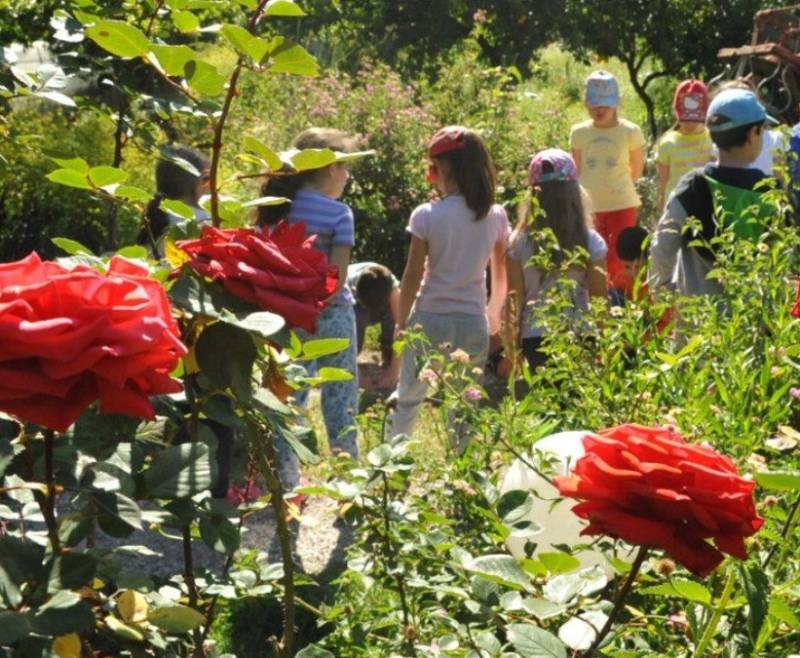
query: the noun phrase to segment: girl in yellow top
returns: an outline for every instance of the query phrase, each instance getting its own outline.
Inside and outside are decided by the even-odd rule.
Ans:
[[[570,141],[573,157],[577,166],[580,182],[590,197],[595,217],[595,227],[605,241],[608,249],[606,259],[609,287],[625,287],[624,272],[617,255],[616,245],[619,234],[624,228],[636,225],[638,208],[641,203],[633,183],[642,176],[644,165],[644,138],[639,126],[618,116],[617,109],[620,101],[619,86],[613,75],[605,71],[596,71],[587,78],[585,85],[585,100],[590,119],[572,127]]]
[[[691,79],[681,82],[676,88],[673,101],[673,107],[677,124],[661,137],[658,144],[657,157],[659,188],[659,208],[663,208],[672,191],[683,176],[690,171],[702,167],[714,159],[714,148],[709,132],[705,126],[705,121],[709,100],[707,86],[701,81]]]

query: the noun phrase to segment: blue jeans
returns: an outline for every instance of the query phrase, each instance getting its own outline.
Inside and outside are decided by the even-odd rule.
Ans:
[[[358,409],[357,350],[355,314],[352,303],[330,305],[318,318],[316,334],[297,332],[302,341],[329,338],[347,338],[350,342],[347,348],[339,352],[307,362],[306,366],[311,376],[320,368],[327,367],[339,368],[353,374],[353,380],[323,384],[320,389],[322,410],[329,446],[348,453],[354,458],[358,458],[357,433],[355,419]],[[287,489],[293,489],[299,483],[299,462],[295,453],[283,438],[279,437],[278,444],[279,472],[283,486]],[[309,391],[305,390],[293,395],[297,404],[305,408]]]

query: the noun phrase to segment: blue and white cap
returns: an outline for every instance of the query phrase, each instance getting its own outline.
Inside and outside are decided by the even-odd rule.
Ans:
[[[590,74],[585,81],[585,99],[588,106],[593,107],[597,106],[618,107],[620,102],[619,84],[613,74],[603,70],[599,70]]]
[[[715,96],[708,107],[706,122],[709,131],[713,133],[723,132],[742,126],[766,122],[777,124],[776,120],[769,116],[754,92],[745,89],[734,88],[724,90]]]

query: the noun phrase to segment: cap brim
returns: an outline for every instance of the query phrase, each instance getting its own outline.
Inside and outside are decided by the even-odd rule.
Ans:
[[[771,125],[776,126],[781,124],[781,121],[772,116],[768,114],[767,113],[765,121]]]
[[[376,154],[374,150],[359,151],[347,153],[326,148],[320,149],[299,149],[293,148],[280,153],[280,158],[285,166],[298,172],[323,168],[332,164],[338,163],[349,162]]]

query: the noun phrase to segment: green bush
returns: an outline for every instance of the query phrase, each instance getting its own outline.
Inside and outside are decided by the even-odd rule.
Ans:
[[[45,176],[58,167],[49,156],[64,158],[82,157],[92,165],[111,164],[113,157],[113,127],[102,119],[84,112],[78,119],[69,112],[51,110],[52,106],[32,101],[8,115],[7,135],[0,141],[0,260],[5,261],[16,260],[35,250],[44,258],[62,255],[51,241],[52,237],[65,236],[81,242],[95,251],[104,251],[107,241],[107,221],[112,209],[110,205],[93,197],[82,190],[69,188],[50,182]],[[121,243],[129,243],[134,239],[138,219],[134,211],[121,209],[118,218]]]

